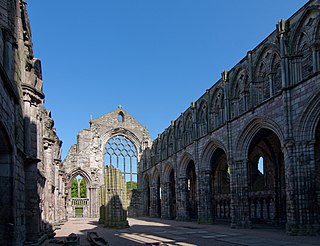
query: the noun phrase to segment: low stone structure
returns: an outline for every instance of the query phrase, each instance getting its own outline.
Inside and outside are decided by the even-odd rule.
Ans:
[[[100,215],[100,222],[104,224],[105,227],[114,228],[124,228],[128,227],[127,214],[127,210],[128,206],[127,201],[127,194],[126,183],[120,170],[115,168],[111,166],[107,166],[105,169],[105,185],[102,187],[100,187],[101,200]]]
[[[139,189],[143,196],[143,213],[148,216],[184,220],[194,220],[200,223],[230,223],[232,227],[250,227],[254,224],[286,225],[287,231],[293,234],[316,234],[320,232],[320,74],[320,0],[311,0],[288,20],[280,20],[277,24],[277,28],[260,44],[251,51],[234,67],[229,71],[224,71],[220,80],[209,89],[171,124],[153,143],[151,148],[146,150],[141,159],[140,166],[143,182]]]

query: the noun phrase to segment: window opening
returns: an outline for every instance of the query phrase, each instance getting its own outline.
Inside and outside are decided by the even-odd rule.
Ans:
[[[264,174],[264,162],[263,157],[260,157],[258,161],[258,170],[263,176]]]
[[[137,150],[134,144],[128,139],[124,135],[119,135],[109,139],[105,146],[105,165],[112,166],[120,169],[123,176],[126,182],[128,189],[137,189]]]
[[[118,115],[118,122],[124,122],[124,116],[122,112],[121,111]]]
[[[71,198],[86,198],[86,184],[82,176],[78,175],[72,180],[71,187]]]

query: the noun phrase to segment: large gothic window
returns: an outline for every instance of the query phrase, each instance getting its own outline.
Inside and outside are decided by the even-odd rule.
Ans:
[[[129,139],[122,135],[118,135],[109,139],[105,146],[105,163],[106,165],[115,167],[120,169],[127,184],[127,189],[136,189],[137,185],[137,150],[134,144]]]

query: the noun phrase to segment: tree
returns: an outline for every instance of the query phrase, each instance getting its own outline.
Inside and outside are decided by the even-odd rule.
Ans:
[[[76,180],[77,179],[74,179],[71,184],[71,198],[77,198],[78,196],[78,184]]]
[[[84,180],[82,179],[80,183],[80,197],[82,198],[86,198],[86,184]]]
[[[130,189],[134,190],[137,189],[137,182],[133,181],[129,181],[125,184],[127,185],[127,190],[132,190]],[[132,183],[132,187],[131,189],[131,185]]]

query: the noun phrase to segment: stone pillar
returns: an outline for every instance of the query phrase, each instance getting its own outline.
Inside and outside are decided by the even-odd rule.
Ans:
[[[177,203],[177,220],[186,221],[190,220],[189,219],[189,216],[187,210],[187,185],[186,178],[184,177],[179,177],[176,185],[177,187],[176,191]]]
[[[161,214],[161,218],[166,219],[171,219],[170,210],[170,182],[166,182],[162,184],[162,188],[161,189],[162,193],[161,198],[161,206],[162,210]]]
[[[245,159],[236,161],[229,167],[231,168],[230,176],[231,202],[231,228],[250,228],[251,224],[249,214],[248,190],[248,177],[247,162],[249,162]]]
[[[127,214],[127,206],[128,208],[127,199],[126,184],[123,178],[120,170],[112,167],[106,167],[106,172],[105,187],[107,188],[100,190],[105,192],[104,194],[105,198],[104,207],[104,219],[103,217],[105,227],[116,228],[123,228],[128,227]]]
[[[157,205],[158,197],[157,184],[152,184],[152,186],[150,188],[150,217],[158,217]]]
[[[211,184],[211,171],[207,170],[204,171],[200,172],[199,181],[199,196],[198,217],[198,223],[209,224],[214,223],[213,210]]]
[[[39,177],[37,164],[40,160],[36,158],[37,156],[37,147],[38,139],[37,122],[35,117],[37,110],[39,99],[34,97],[31,92],[25,90],[23,95],[24,105],[24,132],[25,150],[27,157],[25,161],[25,181],[26,185],[25,191],[26,199],[25,210],[26,232],[26,240],[29,242],[38,242],[40,235],[40,209],[39,204],[40,198],[38,192],[38,183]]]
[[[287,232],[292,235],[314,235],[318,233],[320,228],[319,222],[317,219],[318,214],[315,201],[316,196],[315,191],[315,170],[314,147],[314,142],[310,142],[307,144],[301,144],[302,146],[295,156],[294,151],[293,144],[291,143],[286,144],[284,150],[285,165],[286,169],[287,213]]]

